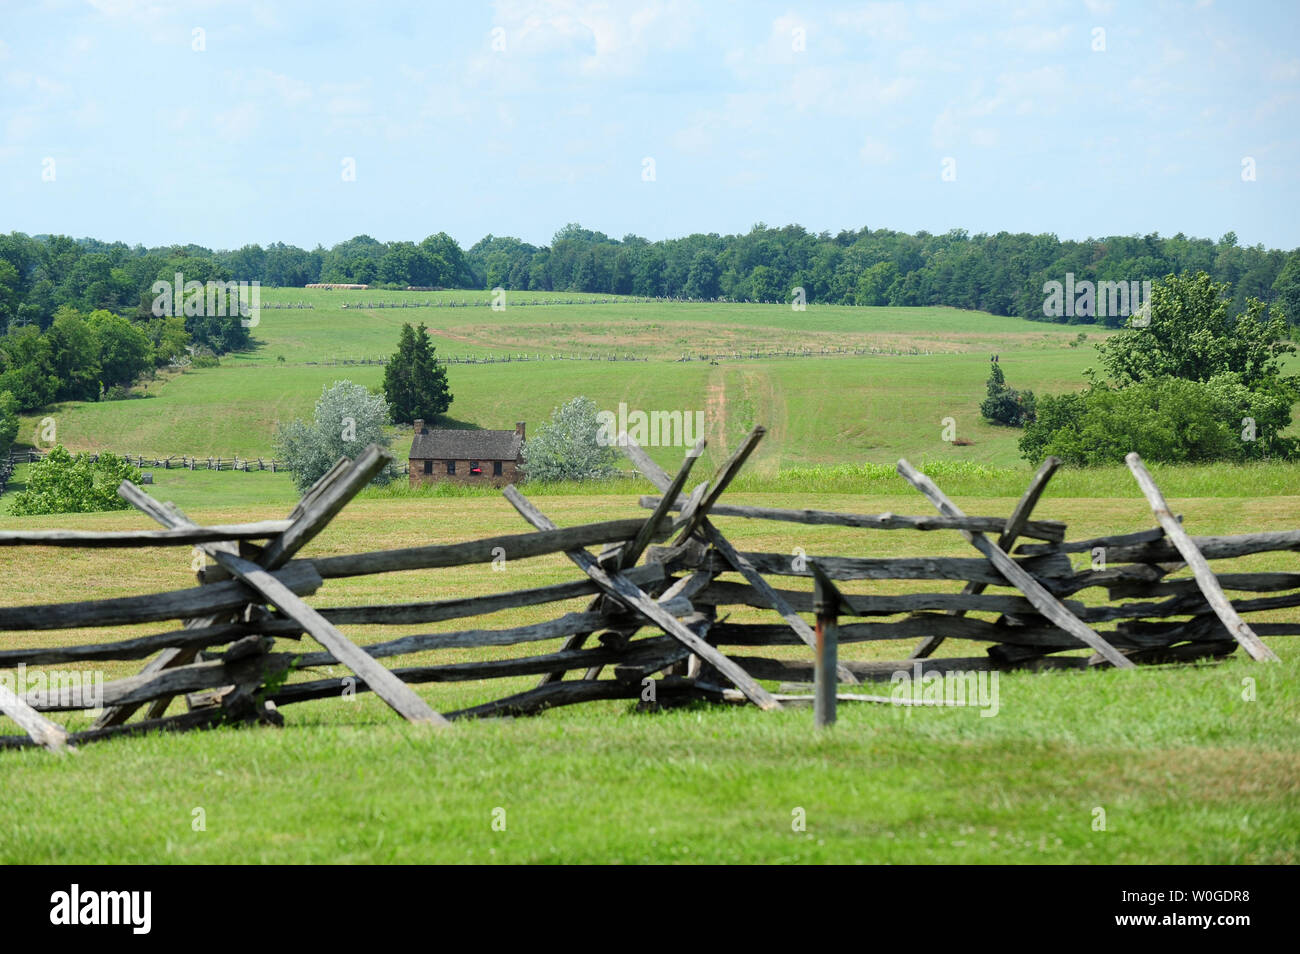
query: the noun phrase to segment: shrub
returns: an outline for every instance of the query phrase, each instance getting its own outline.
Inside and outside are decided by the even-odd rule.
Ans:
[[[1000,365],[996,360],[992,362],[990,375],[987,381],[987,396],[980,406],[981,414],[992,423],[1009,426],[1020,427],[1035,420],[1036,402],[1033,392],[1028,390],[1020,392],[1007,385]]]
[[[1019,446],[1030,461],[1050,453],[1076,464],[1116,463],[1133,449],[1149,460],[1170,462],[1235,461],[1296,457],[1300,441],[1281,436],[1290,424],[1292,406],[1300,396],[1300,378],[1283,374],[1283,360],[1296,349],[1285,339],[1286,325],[1279,308],[1272,315],[1260,301],[1248,297],[1245,311],[1231,318],[1227,284],[1215,284],[1205,272],[1170,277],[1155,285],[1140,320],[1097,346],[1112,383],[1095,384],[1085,394],[1048,397],[1041,400],[1036,423],[1028,428]],[[1096,373],[1090,369],[1086,375],[1095,381]]]
[[[115,493],[122,480],[141,481],[140,471],[123,458],[110,453],[101,453],[95,462],[86,454],[71,455],[62,445],[57,445],[45,458],[31,465],[26,489],[15,495],[10,512],[16,515],[32,515],[93,512],[127,509],[130,505]]]
[[[1247,390],[1236,375],[1226,374],[1203,383],[1165,377],[1118,389],[1100,385],[1080,394],[1045,396],[1039,403],[1037,420],[1027,427],[1019,445],[1023,456],[1032,462],[1052,454],[1071,464],[1090,465],[1122,462],[1128,452],[1137,451],[1145,460],[1176,463],[1221,460],[1237,461],[1295,455],[1297,442],[1278,433],[1289,423],[1289,393],[1283,386],[1276,393]]]
[[[550,422],[539,427],[535,436],[526,440],[523,451],[524,468],[530,481],[581,481],[607,479],[619,475],[616,465],[618,454],[615,448],[602,444],[598,437],[600,427],[597,417],[598,411],[594,402],[584,396],[580,396],[553,410]]]
[[[298,419],[278,427],[274,439],[275,453],[286,460],[293,469],[294,481],[300,491],[305,491],[330,469],[340,457],[354,458],[371,443],[387,448],[391,439],[383,432],[390,419],[389,405],[384,398],[351,381],[339,381],[324,389],[315,407],[311,423]],[[384,484],[393,478],[392,468],[385,468],[371,483]]]

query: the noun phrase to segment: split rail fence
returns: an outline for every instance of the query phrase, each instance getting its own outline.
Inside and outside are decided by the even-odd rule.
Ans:
[[[276,458],[250,457],[240,457],[236,455],[230,458],[176,454],[166,456],[133,454],[120,454],[119,457],[140,468],[147,467],[169,469],[286,472],[293,470],[288,462]],[[6,478],[12,474],[13,467],[18,464],[36,462],[44,459],[46,452],[30,448],[26,451],[10,452],[7,461],[0,468],[0,473]],[[98,461],[99,454],[93,452],[88,455],[94,461]]]
[[[69,733],[48,714],[91,707],[76,685],[12,690],[0,679],[0,707],[25,733],[0,737],[0,747],[43,745],[51,749],[125,734],[259,721],[280,724],[284,706],[371,690],[407,720],[440,725],[464,718],[532,714],[557,706],[601,699],[652,699],[660,707],[700,700],[774,708],[813,701],[812,695],[772,693],[762,682],[809,680],[831,637],[836,645],[878,640],[919,640],[908,658],[887,662],[844,660],[831,666],[830,698],[883,701],[853,687],[904,670],[930,671],[1113,667],[1224,657],[1240,646],[1257,661],[1278,658],[1259,637],[1300,634],[1300,622],[1245,623],[1242,615],[1300,606],[1300,572],[1211,572],[1208,562],[1300,548],[1300,530],[1209,537],[1188,537],[1136,454],[1128,462],[1156,517],[1156,527],[1136,533],[1067,542],[1064,523],[1030,518],[1059,461],[1045,461],[1010,516],[968,516],[928,478],[901,460],[898,473],[933,505],[938,515],[858,514],[727,505],[720,499],[765,433],[756,427],[711,479],[689,486],[702,441],[671,476],[628,440],[624,452],[659,492],[637,501],[647,515],[560,528],[513,486],[503,491],[530,530],[463,542],[304,558],[300,553],[388,462],[387,453],[372,446],[354,461],[340,460],[283,520],[204,528],[127,481],[118,492],[162,529],[112,532],[0,530],[0,547],[199,547],[212,561],[193,588],[147,595],[0,608],[0,678],[10,668],[147,659],[139,674],[103,683],[91,728]],[[333,579],[490,563],[504,552],[512,562],[562,552],[579,572],[568,582],[483,596],[366,606],[310,605],[305,601]],[[846,528],[850,553],[871,553],[871,530],[961,534],[973,548],[969,556],[823,556],[739,551],[718,525],[733,519]],[[438,712],[413,685],[539,676],[538,684],[467,708]],[[13,646],[14,633],[172,622],[162,632],[73,645]],[[389,668],[384,663],[412,653],[518,646],[523,656]],[[575,600],[587,603],[533,624],[491,628],[473,620],[499,611]],[[844,582],[915,580],[921,592],[845,595]],[[375,623],[401,634],[359,647],[340,628]],[[932,653],[948,638],[989,644],[984,656],[936,657]],[[1105,568],[1074,569],[1071,555],[1104,552]],[[768,578],[800,578],[817,589],[777,588]],[[352,675],[311,678],[313,670],[339,663]],[[421,626],[467,620],[451,631],[425,632]],[[1107,594],[1099,603],[1074,598],[1089,590]],[[816,630],[801,614],[817,612]],[[167,713],[179,697],[186,711]],[[1224,590],[1251,595],[1229,601]],[[1191,578],[1170,578],[1186,566]]]

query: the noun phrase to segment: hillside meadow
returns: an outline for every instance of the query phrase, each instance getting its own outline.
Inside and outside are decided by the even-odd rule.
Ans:
[[[810,305],[803,313],[781,305],[657,302],[549,295],[560,303],[487,307],[364,308],[368,301],[474,300],[470,292],[418,293],[265,289],[264,303],[309,302],[314,309],[262,309],[252,351],[226,356],[219,368],[165,373],[124,400],[98,403],[69,402],[24,417],[18,440],[33,442],[38,421],[53,416],[59,440],[74,449],[165,455],[270,457],[275,423],[309,414],[322,389],[343,378],[377,389],[382,381],[382,366],[326,363],[384,358],[393,352],[402,322],[426,322],[440,356],[539,356],[543,359],[493,364],[450,364],[447,373],[455,400],[448,415],[457,426],[509,428],[522,419],[535,429],[557,406],[582,393],[603,408],[701,412],[716,455],[722,453],[756,422],[771,432],[753,466],[770,472],[786,466],[892,461],[902,456],[1016,465],[1018,432],[985,424],[978,413],[992,354],[997,353],[1011,384],[1040,391],[1078,388],[1083,370],[1095,361],[1096,331],[1074,348],[1080,329],[947,308],[867,308]],[[868,354],[807,357],[736,358],[731,353],[824,348],[868,348]],[[944,419],[952,417],[956,437],[974,442],[962,447],[944,440]],[[651,448],[664,466],[680,458],[679,448]],[[632,362],[602,360],[614,355],[645,359]],[[683,353],[718,357],[680,361]]]

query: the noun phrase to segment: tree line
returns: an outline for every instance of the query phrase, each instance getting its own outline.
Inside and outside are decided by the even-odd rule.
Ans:
[[[1132,283],[1200,272],[1233,289],[1233,309],[1244,310],[1248,298],[1282,305],[1292,324],[1300,323],[1300,252],[1241,245],[1231,231],[1216,241],[1182,235],[1117,236],[1065,241],[1052,234],[898,232],[882,228],[813,233],[795,224],[775,229],[760,223],[742,235],[699,234],[656,241],[629,234],[619,239],[570,223],[556,232],[548,246],[535,246],[515,238],[488,235],[466,250],[442,231],[419,241],[382,242],[366,234],[311,251],[282,243],[218,251],[194,245],[153,248],[62,236],[0,235],[0,333],[15,324],[47,327],[60,306],[145,317],[149,312],[151,283],[180,271],[199,280],[256,281],[267,287],[296,287],[315,282],[358,283],[374,286],[565,291],[713,300],[789,302],[800,288],[807,303],[907,306],[948,306],[1071,324],[1124,325],[1123,314],[1049,313],[1047,283]],[[246,345],[247,340],[225,324],[211,327],[186,321],[195,340],[219,353]]]
[[[814,234],[795,224],[778,229],[759,224],[743,235],[697,235],[654,242],[630,234],[619,240],[571,224],[558,231],[549,247],[538,248],[511,238],[486,237],[468,251],[469,266],[482,276],[481,287],[588,292],[764,302],[789,302],[800,287],[807,302],[877,306],[948,306],[1039,320],[1120,327],[1127,316],[1086,314],[1050,315],[1044,285],[1072,277],[1075,283],[1155,281],[1169,274],[1204,272],[1233,288],[1238,311],[1251,296],[1269,304],[1281,300],[1293,322],[1300,321],[1300,252],[1240,246],[1233,232],[1216,242],[1179,235],[1116,236],[1072,242],[1047,234],[975,234],[959,229],[940,235],[867,229]]]

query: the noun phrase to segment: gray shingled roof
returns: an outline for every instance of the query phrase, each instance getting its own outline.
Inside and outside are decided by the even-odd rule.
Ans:
[[[488,430],[434,429],[426,428],[424,433],[415,435],[409,455],[410,459],[501,460],[516,460],[519,455],[521,440],[516,430]]]

